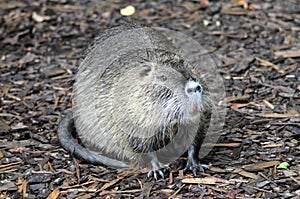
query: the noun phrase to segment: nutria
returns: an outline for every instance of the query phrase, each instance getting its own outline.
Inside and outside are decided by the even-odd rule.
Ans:
[[[133,24],[126,24],[106,30],[96,38],[79,67],[75,78],[74,91],[74,106],[72,110],[62,121],[58,129],[58,139],[64,148],[78,157],[91,163],[119,167],[125,167],[131,163],[145,164],[150,163],[153,169],[148,173],[156,178],[158,173],[163,177],[162,169],[167,165],[169,160],[174,160],[170,157],[178,157],[187,149],[188,159],[185,169],[190,170],[196,175],[196,170],[203,170],[207,165],[201,165],[198,159],[199,150],[207,131],[211,106],[211,99],[207,87],[197,71],[193,69],[179,53],[170,40],[158,31],[154,29]],[[72,133],[76,130],[84,146],[76,143]],[[94,153],[86,147],[93,148]]]

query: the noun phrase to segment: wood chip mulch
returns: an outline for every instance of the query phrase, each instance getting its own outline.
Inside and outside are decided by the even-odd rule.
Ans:
[[[0,188],[0,198],[122,198],[135,198],[139,197],[162,198],[300,198],[300,5],[298,0],[274,1],[229,0],[219,1],[210,0],[182,1],[114,1],[36,0],[1,0],[0,5]],[[105,167],[90,165],[72,157],[59,145],[56,135],[57,126],[67,109],[72,107],[72,90],[73,78],[82,53],[99,31],[123,21],[134,21],[152,26],[161,26],[182,32],[199,42],[204,48],[213,53],[225,83],[227,97],[223,100],[227,110],[226,122],[219,141],[203,162],[210,165],[210,169],[196,178],[189,173],[183,173],[183,158],[171,164],[171,170],[166,178],[156,181],[146,178],[147,169],[134,174]],[[122,16],[119,10],[131,4],[136,9],[132,16]]]

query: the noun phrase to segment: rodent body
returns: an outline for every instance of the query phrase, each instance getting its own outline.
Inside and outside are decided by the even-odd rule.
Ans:
[[[202,79],[197,75],[193,73],[189,65],[176,52],[171,42],[157,31],[150,28],[143,28],[141,32],[136,31],[141,38],[141,43],[147,47],[133,48],[115,58],[109,53],[113,58],[108,58],[109,61],[104,61],[105,55],[102,51],[101,44],[107,42],[114,43],[115,37],[125,32],[140,28],[133,25],[126,25],[107,30],[96,39],[95,43],[79,67],[74,86],[74,97],[75,105],[72,111],[74,116],[67,119],[74,122],[77,133],[84,144],[91,146],[100,153],[99,157],[100,163],[103,155],[104,164],[111,160],[116,162],[107,165],[118,166],[125,166],[125,163],[138,162],[146,155],[151,163],[155,175],[162,166],[156,155],[156,151],[161,149],[173,142],[173,138],[182,134],[186,138],[182,141],[190,144],[188,148],[188,162],[186,168],[195,171],[202,168],[198,161],[198,152],[204,138],[209,120],[208,115],[210,108],[210,99],[208,91]],[[59,138],[62,145],[67,145],[62,138],[71,131],[64,126],[70,123],[66,121],[59,128]],[[92,163],[83,154],[77,153],[74,146],[74,154]],[[124,48],[132,43],[125,41]],[[113,53],[119,52],[117,48]],[[186,143],[177,143],[184,145]]]

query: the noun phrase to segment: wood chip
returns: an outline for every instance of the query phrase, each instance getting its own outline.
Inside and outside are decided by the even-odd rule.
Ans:
[[[179,172],[178,177],[178,178],[182,178],[180,179],[184,178],[184,171],[183,170],[179,170],[178,174]]]
[[[300,49],[296,50],[292,50],[282,51],[278,51],[274,53],[275,55],[275,57],[279,57],[281,56],[287,58],[289,58],[300,57]]]
[[[222,173],[226,172],[226,170],[221,168],[216,167],[212,167],[210,166],[209,170],[214,172],[218,172]]]
[[[256,163],[254,164],[245,165],[243,168],[247,170],[258,170],[267,168],[279,165],[280,163],[280,161],[271,161],[269,162]]]
[[[232,103],[231,106],[233,108],[240,108],[245,107],[249,105],[249,103]]]
[[[182,179],[182,183],[193,184],[209,184],[213,185],[219,183],[229,184],[231,183],[227,180],[214,177],[207,177],[203,178],[186,178]]]
[[[66,70],[62,68],[52,68],[48,69],[45,69],[43,72],[45,76],[50,77],[55,77],[63,74],[66,73]]]
[[[239,97],[230,96],[232,97],[227,97],[225,100],[226,103],[237,101],[246,100],[250,98],[250,95],[244,95]]]
[[[13,163],[0,165],[0,172],[3,172],[15,169],[19,169],[21,165],[21,162],[15,162]]]
[[[249,11],[248,10],[236,9],[227,8],[223,8],[221,11],[222,14],[235,15],[247,15]]]
[[[253,173],[248,172],[242,169],[236,168],[235,171],[237,173],[240,175],[242,175],[242,176],[254,179],[258,179],[259,177],[259,176]]]
[[[255,59],[259,61],[262,66],[265,66],[273,68],[271,69],[279,70],[279,67],[276,65],[270,62],[271,61],[264,60],[260,58],[256,57]]]
[[[262,146],[262,148],[272,148],[281,147],[284,145],[282,144],[270,144]]]
[[[269,101],[264,99],[263,101],[266,105],[267,106],[271,109],[273,110],[275,107],[274,105],[269,102]]]
[[[173,172],[170,172],[169,177],[169,184],[172,184],[173,182]]]
[[[57,199],[58,198],[60,194],[59,187],[55,189],[50,193],[52,194],[48,194],[50,195],[46,198],[48,199]]]
[[[10,128],[10,126],[6,124],[3,120],[0,119],[0,133],[5,133],[9,132]]]
[[[113,180],[103,185],[100,189],[95,192],[96,193],[98,193],[108,188],[117,183],[125,177],[127,176],[125,174],[121,176],[116,179]]]
[[[185,186],[185,184],[183,184],[180,188],[175,191],[168,199],[171,199],[172,198],[180,192]]]
[[[300,181],[295,178],[292,176],[289,177],[294,181],[300,186]]]
[[[299,116],[298,112],[297,114],[281,114],[275,113],[271,113],[269,114],[259,114],[257,115],[261,117],[272,118],[288,118],[295,117],[299,117]]]
[[[214,144],[214,147],[228,147],[233,148],[242,146],[241,145],[241,143],[218,143]]]

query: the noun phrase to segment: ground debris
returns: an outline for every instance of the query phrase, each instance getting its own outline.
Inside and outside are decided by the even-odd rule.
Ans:
[[[230,1],[169,1],[145,2],[140,0],[132,1],[85,1],[61,0],[42,1],[32,0],[27,1],[3,0],[0,4],[0,172],[0,198],[46,198],[50,199],[63,198],[136,198],[141,196],[148,198],[299,198],[300,176],[300,69],[299,32],[300,18],[298,1],[294,0]],[[198,42],[209,52],[213,52],[224,79],[227,97],[223,102],[227,110],[226,123],[219,141],[202,162],[209,165],[211,169],[194,177],[189,173],[183,173],[184,159],[180,159],[171,165],[169,176],[162,180],[152,181],[146,178],[147,170],[130,173],[123,173],[111,168],[91,165],[74,158],[59,146],[56,135],[57,126],[66,110],[72,107],[72,86],[77,65],[89,43],[100,31],[124,21],[135,21],[152,26],[159,26],[172,29],[193,37]],[[132,6],[135,10],[123,17],[120,9]],[[289,164],[287,168],[276,168],[285,161]]]

